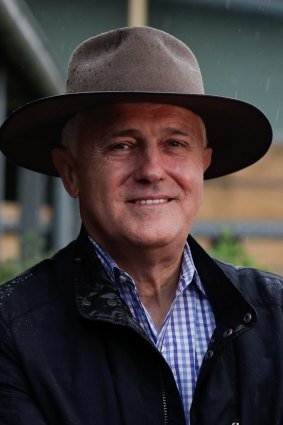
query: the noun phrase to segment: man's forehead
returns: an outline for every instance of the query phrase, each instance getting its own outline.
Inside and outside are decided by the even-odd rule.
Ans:
[[[127,136],[140,137],[144,137],[145,133],[159,135],[159,137],[171,136],[175,134],[186,136],[199,135],[206,145],[206,131],[205,126],[200,117],[190,110],[186,108],[170,104],[162,103],[148,103],[142,102],[138,103],[128,102],[124,102],[100,106],[94,109],[81,112],[77,116],[77,130],[80,136],[80,140],[87,138],[103,141],[109,138]]]
[[[141,102],[139,103],[127,102],[99,106],[89,110],[78,113],[79,122],[92,126],[92,124],[98,125],[109,124],[117,122],[123,122],[126,120],[132,119],[142,122],[144,118],[150,118],[154,116],[157,118],[161,118],[184,121],[185,122],[190,123],[200,119],[200,117],[192,111],[187,108],[175,105],[163,103],[149,103]]]

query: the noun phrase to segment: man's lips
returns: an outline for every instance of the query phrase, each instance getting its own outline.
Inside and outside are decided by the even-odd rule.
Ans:
[[[164,204],[169,202],[172,201],[172,198],[171,198],[163,196],[159,197],[152,197],[137,198],[127,201],[133,204],[140,205],[153,205]]]

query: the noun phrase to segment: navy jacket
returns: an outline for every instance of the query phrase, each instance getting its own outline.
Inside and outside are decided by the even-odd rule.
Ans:
[[[172,373],[166,362],[135,321],[104,272],[83,230],[78,239],[49,260],[44,261],[0,288],[0,425],[185,425],[181,401]],[[252,269],[238,268],[212,260],[190,236],[189,241],[194,260],[213,308],[217,326],[205,356],[197,383],[191,410],[191,425],[283,425],[283,352],[282,279],[277,276]]]

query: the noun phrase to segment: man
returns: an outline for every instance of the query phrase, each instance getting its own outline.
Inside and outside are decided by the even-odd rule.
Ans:
[[[270,146],[272,134],[269,122],[258,109],[241,101],[205,95],[198,63],[189,48],[169,34],[151,27],[119,29],[88,39],[76,49],[70,61],[66,94],[33,102],[14,113],[2,126],[0,136],[2,152],[19,165],[50,175],[60,175],[68,193],[79,200],[82,220],[82,231],[77,239],[49,260],[44,261],[0,288],[0,425],[101,425],[110,424],[137,425],[178,424],[205,425],[278,425],[283,423],[283,363],[282,278],[252,269],[238,268],[212,260],[188,234],[202,199],[203,179],[218,177],[246,167],[261,158]]]

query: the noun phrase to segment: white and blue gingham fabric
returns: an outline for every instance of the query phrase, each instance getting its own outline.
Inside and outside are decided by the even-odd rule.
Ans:
[[[121,270],[104,249],[91,238],[97,254],[106,272],[119,290],[121,296],[127,304],[133,315],[164,357],[171,368],[182,400],[187,424],[189,425],[189,412],[196,383],[202,360],[215,327],[214,315],[200,279],[194,265],[189,246],[187,243],[184,252],[181,273],[175,298],[159,333],[150,315],[143,305],[139,297],[136,286],[133,280],[125,271]]]

